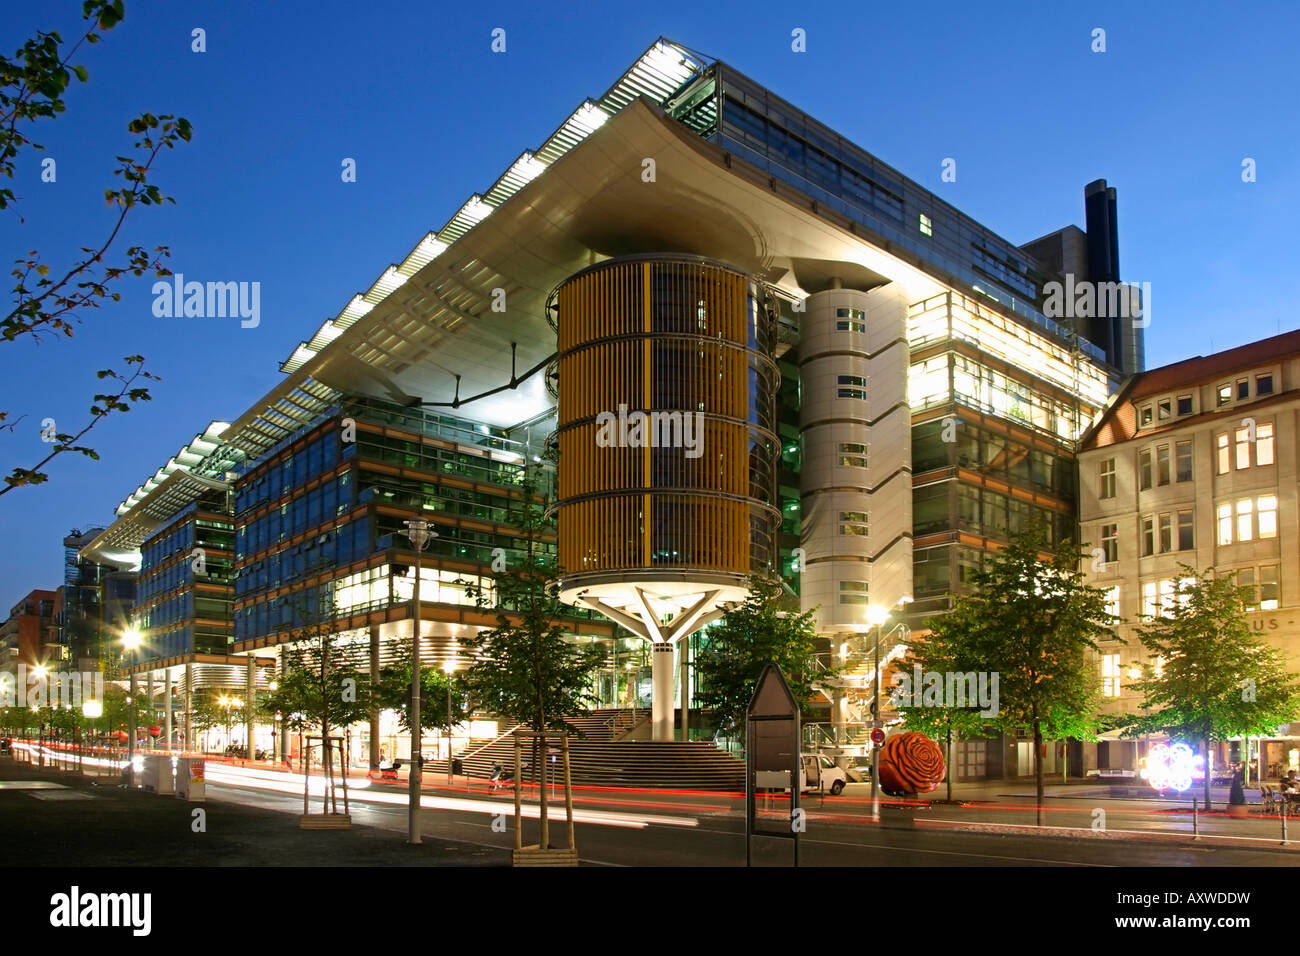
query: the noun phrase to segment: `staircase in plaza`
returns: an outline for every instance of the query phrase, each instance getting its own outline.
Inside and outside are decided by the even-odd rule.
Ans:
[[[585,735],[570,738],[570,762],[573,785],[722,791],[743,789],[744,763],[708,742],[654,741],[634,738],[648,727],[648,711],[596,710],[567,719]],[[518,727],[511,727],[492,741],[473,741],[455,756],[463,765],[463,773],[472,778],[488,778],[496,764],[508,770],[514,767],[514,740],[511,734]],[[530,780],[531,753],[525,742],[523,780]],[[551,782],[562,783],[562,769],[557,757]],[[437,773],[434,764],[426,764],[426,773]]]

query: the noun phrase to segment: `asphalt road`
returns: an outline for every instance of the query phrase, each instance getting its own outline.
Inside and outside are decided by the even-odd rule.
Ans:
[[[870,821],[868,801],[806,800],[806,830],[799,840],[800,866],[924,866],[1217,867],[1294,866],[1297,852],[1263,844],[1258,847],[1180,845],[1140,840],[974,833],[934,826],[924,810],[883,807],[880,824]],[[710,795],[605,794],[583,796],[578,805],[583,815],[606,814],[605,822],[577,822],[575,828],[580,857],[585,864],[623,866],[743,866],[745,862],[744,818],[734,801]],[[451,791],[426,791],[422,831],[426,836],[503,849],[513,846],[513,801],[509,796]],[[354,823],[405,834],[408,816],[401,787],[377,787],[353,794],[352,812]],[[301,797],[215,782],[208,780],[208,800],[231,801],[294,813],[301,812]],[[792,863],[793,844],[789,839],[762,837],[754,839],[754,864],[784,865]],[[1112,828],[1150,826],[1151,814],[1136,810],[1129,814],[1111,811]],[[1087,811],[1076,809],[1070,822],[1053,819],[1052,824],[1086,827]],[[525,821],[526,842],[536,842],[536,820]],[[563,844],[563,830],[552,835],[552,844]],[[493,831],[493,813],[504,814]],[[551,809],[553,822],[563,807]],[[373,803],[377,797],[393,803]]]

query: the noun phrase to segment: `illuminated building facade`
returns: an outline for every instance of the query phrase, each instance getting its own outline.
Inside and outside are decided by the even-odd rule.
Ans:
[[[464,600],[464,582],[485,575],[494,549],[513,546],[503,515],[520,464],[556,447],[562,593],[575,604],[574,640],[637,636],[652,643],[656,736],[669,734],[676,699],[684,722],[694,688],[688,660],[708,634],[697,630],[741,593],[747,572],[781,572],[852,675],[825,696],[836,732],[861,721],[868,611],[874,605],[913,625],[945,607],[983,554],[1038,517],[1058,540],[1074,529],[1074,442],[1125,374],[1141,365],[1140,331],[1094,321],[1082,329],[1043,314],[1047,284],[1071,274],[1118,279],[1113,189],[1090,184],[1087,232],[1071,226],[1019,248],[725,64],[660,40],[598,100],[586,100],[539,148],[525,153],[293,351],[276,386],[229,425],[211,426],[196,457],[177,457],[119,507],[118,518],[85,552],[136,566],[146,536],[210,492],[234,492],[233,655],[271,652],[294,634],[299,591],[325,591],[338,606],[340,627],[368,646],[373,663],[407,622],[413,554],[400,535],[404,518],[427,516],[438,533],[421,583],[430,658],[458,665],[456,634],[488,623]],[[702,446],[649,447],[628,441],[628,414],[698,414]],[[972,753],[968,775],[980,776],[996,762]],[[627,697],[615,678],[600,693],[611,705]],[[609,422],[622,441],[602,446],[598,430]]]
[[[1129,684],[1149,661],[1134,628],[1172,605],[1181,565],[1235,575],[1238,583],[1253,588],[1247,616],[1256,634],[1282,650],[1293,669],[1300,663],[1300,499],[1297,473],[1300,463],[1300,332],[1290,332],[1241,347],[1164,366],[1132,378],[1082,442],[1079,456],[1081,537],[1100,560],[1088,565],[1089,584],[1106,589],[1111,611],[1124,620],[1115,630],[1127,643],[1106,644],[1095,661],[1109,714],[1141,712],[1141,698]],[[1146,744],[1112,738],[1099,744],[1095,762],[1102,768],[1133,769]],[[1300,746],[1300,723],[1292,723],[1277,737],[1263,741],[1263,766],[1289,761],[1288,753]],[[1243,758],[1240,741],[1220,746],[1217,763]]]

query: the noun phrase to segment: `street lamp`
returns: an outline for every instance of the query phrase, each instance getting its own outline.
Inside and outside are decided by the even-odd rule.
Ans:
[[[888,610],[880,606],[872,605],[867,608],[867,621],[874,629],[874,659],[872,725],[872,787],[873,819],[878,819],[879,757],[879,745],[876,741],[875,732],[881,724],[879,713],[879,701],[880,661],[879,657],[881,630],[889,614]]]
[[[420,700],[421,684],[420,581],[421,577],[420,556],[425,544],[438,534],[431,530],[427,521],[421,517],[404,521],[407,530],[406,534],[415,550],[414,581],[412,604],[413,636],[411,700],[409,717],[411,732],[411,755],[409,779],[408,844],[417,845],[422,843],[419,820],[420,816],[421,760],[420,747],[421,737]]]
[[[135,760],[136,720],[135,699],[137,695],[136,674],[132,668],[129,675],[128,714],[128,788],[133,789],[135,784]],[[143,644],[143,637],[140,630],[134,626],[128,626],[123,632],[121,640],[124,651],[133,654]]]
[[[453,783],[452,767],[452,736],[451,732],[452,722],[452,691],[451,676],[456,668],[453,661],[449,660],[443,663],[443,671],[446,676],[447,688],[447,780],[449,788]]]

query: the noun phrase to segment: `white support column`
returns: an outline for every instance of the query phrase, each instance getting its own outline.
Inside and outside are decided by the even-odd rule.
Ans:
[[[173,704],[172,691],[171,668],[163,668],[165,704],[165,730],[166,748],[169,752],[173,750]]]
[[[193,663],[186,662],[184,672],[185,689],[184,696],[185,707],[184,722],[184,749],[188,752],[193,750],[193,723],[192,719],[193,703]]]
[[[246,717],[246,735],[247,757],[251,760],[255,759],[256,752],[255,741],[255,727],[256,721],[255,710],[256,688],[256,657],[251,654],[247,657],[245,713]]]
[[[689,636],[684,638],[679,642],[680,652],[679,682],[680,686],[680,717],[681,741],[689,741]]]
[[[673,645],[668,643],[657,643],[652,646],[652,738],[657,741],[673,740]]]

